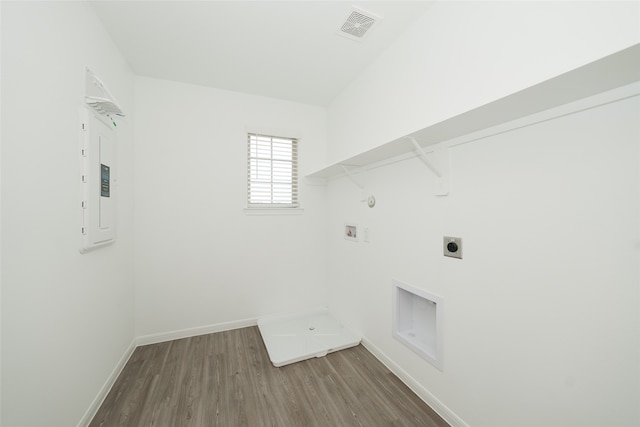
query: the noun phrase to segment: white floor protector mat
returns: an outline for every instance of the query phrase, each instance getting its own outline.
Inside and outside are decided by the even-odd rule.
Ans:
[[[267,317],[258,320],[258,326],[272,363],[277,367],[316,357],[322,357],[329,353],[358,345],[361,337],[349,330],[324,309],[319,309],[307,313],[292,315]]]

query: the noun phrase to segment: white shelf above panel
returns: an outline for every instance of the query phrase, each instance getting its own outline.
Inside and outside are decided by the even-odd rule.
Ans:
[[[107,98],[92,96],[85,96],[85,102],[100,114],[112,114],[123,115],[122,109],[112,100]]]
[[[112,115],[124,116],[123,110],[113,96],[109,92],[103,82],[87,67],[85,70],[85,103],[99,115],[111,118],[111,122],[115,125],[111,116]]]
[[[416,152],[416,148],[410,138],[414,138],[422,149],[430,146],[541,112],[640,81],[640,43],[628,48],[543,82],[459,115],[400,137],[387,143],[307,174],[306,178],[328,178],[344,175],[344,165],[352,172],[391,158]],[[424,155],[418,150],[417,156]]]

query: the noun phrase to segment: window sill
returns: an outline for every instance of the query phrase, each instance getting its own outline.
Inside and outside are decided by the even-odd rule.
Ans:
[[[245,208],[244,211],[245,215],[299,215],[303,214],[304,210],[303,208]]]

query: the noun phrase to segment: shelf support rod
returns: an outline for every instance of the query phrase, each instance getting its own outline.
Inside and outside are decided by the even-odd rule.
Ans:
[[[442,174],[438,168],[429,160],[426,154],[415,138],[411,136],[405,137],[410,140],[413,144],[416,149],[416,151],[419,155],[423,161],[429,168],[438,178],[442,178]]]
[[[340,164],[340,166],[343,170],[348,178],[360,189],[363,190],[364,188],[355,177],[344,164]]]

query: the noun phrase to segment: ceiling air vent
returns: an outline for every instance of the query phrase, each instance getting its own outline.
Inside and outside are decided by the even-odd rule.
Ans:
[[[344,23],[337,32],[338,34],[354,40],[360,41],[370,32],[372,28],[380,19],[380,17],[376,15],[353,6],[350,12]]]

